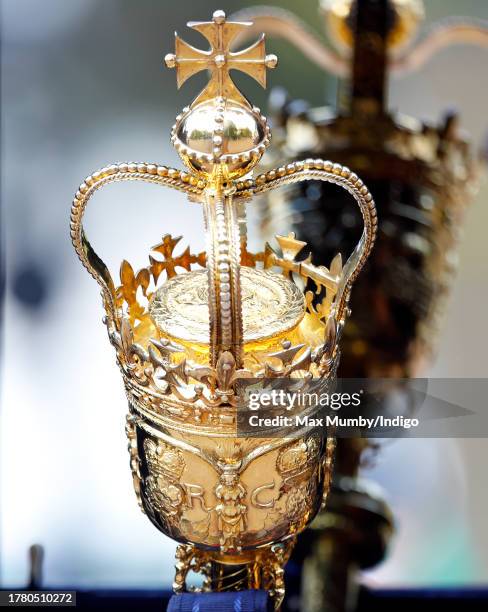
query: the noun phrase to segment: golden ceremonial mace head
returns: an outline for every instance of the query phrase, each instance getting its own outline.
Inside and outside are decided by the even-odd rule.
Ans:
[[[231,41],[249,23],[227,22],[223,11],[215,11],[212,21],[188,24],[208,39],[211,49],[202,52],[176,37],[176,52],[165,57],[166,64],[176,69],[178,87],[199,70],[210,70],[210,82],[192,104],[178,116],[170,138],[188,170],[180,171],[156,164],[125,163],[108,166],[86,178],[75,195],[71,216],[71,239],[81,261],[101,287],[109,339],[115,349],[129,404],[127,431],[133,481],[140,507],[158,529],[179,542],[174,590],[182,592],[190,569],[205,574],[204,588],[211,590],[263,588],[271,593],[278,608],[284,594],[283,569],[296,536],[308,525],[326,498],[332,470],[333,439],[330,431],[319,434],[303,428],[281,435],[245,436],[237,430],[238,411],[247,409],[239,386],[246,381],[293,379],[297,383],[314,379],[333,384],[339,356],[338,341],[347,314],[350,290],[374,243],[377,221],[373,199],[362,181],[347,168],[317,158],[298,161],[254,177],[252,173],[271,139],[266,118],[241,95],[228,74],[231,69],[243,70],[265,86],[266,69],[276,66],[277,57],[265,54],[263,37],[245,51],[231,52]],[[120,271],[121,284],[116,287],[109,272],[86,238],[82,223],[86,205],[96,191],[109,183],[130,180],[144,181],[179,190],[203,206],[206,252],[175,252],[179,239],[166,235],[151,251],[148,266],[137,271],[124,259]],[[340,253],[329,266],[314,267],[310,257],[297,257],[306,245],[292,235],[276,237],[278,250],[267,244],[262,252],[250,253],[246,246],[244,204],[254,196],[287,184],[313,179],[331,182],[346,190],[356,201],[364,218],[364,232],[355,250],[343,267]]]

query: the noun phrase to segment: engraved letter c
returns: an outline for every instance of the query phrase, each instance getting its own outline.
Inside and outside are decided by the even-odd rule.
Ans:
[[[274,489],[275,485],[274,480],[272,483],[266,484],[261,486],[254,489],[251,495],[251,502],[255,507],[262,508],[271,508],[275,505],[275,501],[276,500],[272,499],[268,502],[260,502],[258,499],[259,494],[264,491]]]

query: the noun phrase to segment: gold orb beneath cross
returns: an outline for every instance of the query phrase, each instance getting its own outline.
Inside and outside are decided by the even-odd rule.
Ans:
[[[211,175],[216,163],[225,164],[226,170],[230,177],[237,178],[247,173],[256,165],[269,143],[269,129],[265,118],[257,108],[251,108],[223,98],[205,101],[189,109],[179,116],[172,133],[172,142],[184,162],[191,170],[207,177]]]
[[[300,323],[305,313],[305,306],[303,294],[297,286],[283,276],[270,271],[242,267],[241,276],[244,344],[261,341],[280,336],[293,329]],[[173,339],[194,344],[209,345],[209,319],[208,278],[206,270],[198,270],[179,275],[166,282],[154,295],[149,306],[149,313],[160,332]]]

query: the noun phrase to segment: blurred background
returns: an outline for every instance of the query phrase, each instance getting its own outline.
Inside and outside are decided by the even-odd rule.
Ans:
[[[139,511],[132,488],[124,430],[126,402],[113,351],[106,339],[98,288],[78,263],[69,240],[68,219],[71,199],[84,176],[109,163],[134,160],[180,165],[169,144],[169,131],[176,114],[202,87],[206,75],[200,74],[177,93],[173,73],[162,68],[162,57],[173,49],[175,28],[191,43],[201,45],[198,34],[185,29],[186,20],[207,20],[217,7],[231,13],[246,6],[239,2],[135,0],[2,0],[1,169],[2,237],[6,279],[2,334],[0,433],[0,569],[2,586],[22,586],[27,580],[27,547],[37,542],[46,549],[44,582],[51,586],[96,587],[168,587],[173,579],[174,544],[162,536]],[[362,579],[373,586],[472,585],[488,583],[488,488],[485,483],[488,446],[485,439],[411,439],[386,443],[376,465],[367,474],[384,487],[397,522],[397,534],[387,561]],[[114,185],[96,197],[87,214],[87,234],[116,276],[122,257],[139,267],[146,264],[148,250],[164,233],[183,234],[182,246],[203,247],[201,212],[178,196],[154,186]],[[488,281],[485,229],[488,224],[488,190],[485,184],[468,212],[460,254],[460,266],[445,318],[431,377],[484,377],[488,376],[486,308]],[[434,122],[449,108],[459,108],[463,127],[477,148],[486,144],[488,83],[486,51],[458,46],[437,55],[420,72],[390,83],[390,108]],[[267,49],[280,57],[279,68],[269,75],[269,87],[282,84],[294,98],[305,98],[315,105],[334,102],[338,90],[335,78],[327,78],[288,45],[270,38]],[[427,23],[456,13],[488,19],[486,0],[426,0]],[[317,1],[268,0],[267,4],[292,9],[320,33]],[[246,94],[264,110],[268,94],[244,76]],[[258,227],[254,227],[254,242],[259,244]]]

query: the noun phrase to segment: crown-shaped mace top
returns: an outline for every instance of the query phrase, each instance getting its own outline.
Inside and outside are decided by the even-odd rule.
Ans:
[[[178,88],[189,78],[204,69],[210,70],[210,79],[205,88],[177,119],[172,131],[172,142],[186,165],[193,171],[207,178],[214,173],[217,168],[232,178],[244,175],[256,165],[270,141],[270,133],[266,120],[258,108],[252,106],[235,85],[229,73],[232,69],[241,71],[251,76],[264,87],[266,86],[266,68],[274,68],[277,64],[277,56],[265,54],[264,33],[251,47],[235,53],[230,49],[232,42],[240,32],[253,24],[246,22],[228,22],[223,11],[214,11],[212,22],[189,22],[188,26],[200,32],[210,43],[210,50],[203,51],[188,44],[176,34],[175,51],[165,56],[166,66],[176,69],[177,84]]]
[[[71,216],[71,236],[78,256],[102,288],[109,336],[118,350],[118,358],[129,384],[154,385],[155,394],[163,388],[188,405],[204,403],[211,408],[224,405],[232,409],[238,404],[236,381],[241,377],[288,376],[291,372],[327,376],[334,371],[338,335],[347,315],[347,305],[352,285],[373,245],[376,228],[376,214],[372,196],[359,178],[347,168],[317,158],[299,161],[238,181],[255,167],[270,140],[270,130],[259,109],[251,105],[233,83],[228,71],[238,68],[265,86],[266,68],[276,66],[277,57],[265,53],[263,36],[246,50],[231,52],[231,43],[251,23],[227,22],[223,11],[216,11],[211,22],[193,22],[188,25],[203,34],[211,45],[208,51],[197,50],[176,36],[176,51],[165,58],[168,65],[176,68],[178,86],[202,69],[210,69],[210,81],[189,107],[182,110],[172,130],[172,141],[191,174],[156,164],[124,163],[109,165],[87,177],[75,195]],[[178,241],[168,236],[153,250],[164,258],[150,257],[150,266],[135,273],[128,261],[121,264],[121,285],[117,288],[108,269],[88,241],[82,223],[87,203],[97,190],[113,181],[144,181],[185,192],[192,201],[202,202],[206,252],[193,256],[188,249],[178,258],[171,253]],[[264,251],[253,254],[246,250],[244,204],[253,197],[288,184],[311,180],[325,181],[343,187],[357,202],[364,218],[364,233],[344,267],[339,254],[327,269],[299,256],[305,244],[291,235],[277,237],[281,255],[266,244]],[[298,274],[304,287],[314,283],[317,291],[304,293],[294,279]],[[162,406],[166,400],[159,396],[155,401]],[[141,291],[147,305],[138,302]],[[177,266],[187,273],[182,275],[175,270]],[[163,271],[167,279],[159,285]],[[206,270],[192,269],[196,265]]]

